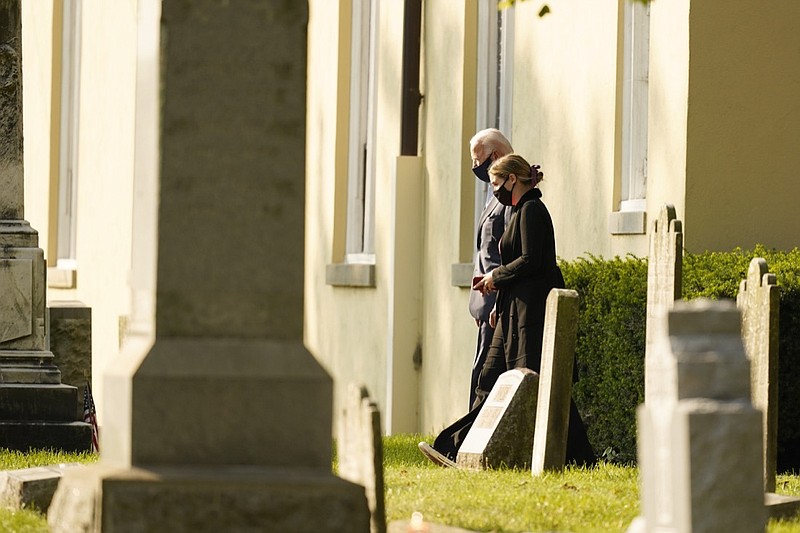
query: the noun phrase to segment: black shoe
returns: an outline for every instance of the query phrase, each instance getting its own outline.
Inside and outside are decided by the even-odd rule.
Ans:
[[[458,464],[436,450],[426,442],[422,441],[417,445],[422,454],[432,462],[439,466],[451,468],[458,468]]]

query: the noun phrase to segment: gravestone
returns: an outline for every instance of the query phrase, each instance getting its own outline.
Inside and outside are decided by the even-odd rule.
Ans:
[[[134,178],[146,193],[134,199],[158,208],[134,205],[133,233],[153,231],[154,239],[133,239],[131,280],[136,292],[131,327],[121,354],[105,372],[104,417],[100,463],[64,474],[47,517],[52,532],[97,531],[289,531],[299,533],[369,532],[370,516],[364,488],[331,474],[333,381],[303,345],[304,165],[307,1],[241,0],[138,1],[140,40],[138,74],[155,83],[137,84],[137,134],[161,135],[157,178],[137,160]],[[138,114],[161,101],[160,120]]]
[[[763,531],[766,523],[761,462],[761,414],[750,402],[750,369],[741,340],[740,314],[731,301],[696,300],[691,302],[676,302],[672,311],[662,310],[660,332],[653,344],[653,358],[659,371],[653,382],[652,398],[638,410],[638,437],[642,508],[642,516],[633,523],[629,531],[664,532]]]
[[[647,305],[645,359],[645,402],[649,401],[654,380],[658,378],[650,368],[654,340],[660,334],[657,330],[660,322],[657,318],[661,311],[671,309],[675,301],[681,298],[682,280],[682,249],[683,243],[682,222],[676,218],[676,211],[673,205],[667,204],[661,208],[658,218],[653,221],[650,237],[647,282]]]
[[[456,461],[459,467],[479,470],[504,466],[512,468],[526,468],[530,465],[535,425],[536,407],[538,395],[539,374],[527,368],[518,368],[507,371],[500,375],[480,410],[478,415],[459,449]]]
[[[371,533],[386,533],[386,517],[384,501],[383,458],[382,436],[380,412],[376,403],[371,400],[365,387],[349,384],[345,407],[341,418],[337,449],[339,477],[365,487],[371,515]]]
[[[21,0],[0,0],[0,446],[16,450],[26,450],[30,448],[50,448],[74,451],[88,451],[91,445],[91,426],[79,421],[75,409],[78,396],[76,388],[61,383],[61,376],[48,343],[45,296],[46,288],[46,270],[43,250],[38,247],[38,234],[24,218],[22,49]]]
[[[576,340],[579,302],[578,294],[575,290],[552,289],[546,301],[545,325],[538,391],[538,397],[531,469],[534,476],[548,470],[562,470],[565,464]]]
[[[778,355],[780,294],[775,275],[768,272],[767,262],[762,258],[755,258],[750,261],[747,278],[741,281],[736,303],[742,315],[742,337],[746,353],[751,365],[751,391],[753,405],[764,413],[763,429],[764,473],[764,484],[766,492],[774,492],[776,483],[777,458],[778,386]]]
[[[0,471],[0,506],[6,509],[15,510],[26,508],[35,508],[41,512],[46,512],[49,506],[60,479],[66,469],[82,467],[78,462],[11,470]]]
[[[76,400],[76,417],[83,418],[83,396],[87,383],[91,383],[92,374],[91,323],[91,307],[76,301],[52,301],[47,304],[49,319],[49,336],[50,348],[55,357],[55,362],[61,372],[61,382],[78,388],[78,394]]]

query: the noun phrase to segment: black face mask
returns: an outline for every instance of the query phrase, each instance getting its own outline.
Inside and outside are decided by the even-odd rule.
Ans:
[[[476,167],[472,168],[473,172],[478,179],[486,183],[490,183],[488,170],[492,162],[491,153],[482,164]]]
[[[502,204],[506,206],[512,206],[512,191],[516,184],[513,185],[511,190],[505,188],[505,184],[508,178],[506,178],[499,188],[493,191],[495,198]]]

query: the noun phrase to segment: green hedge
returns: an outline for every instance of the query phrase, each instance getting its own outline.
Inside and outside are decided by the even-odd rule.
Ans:
[[[578,291],[580,298],[580,315],[576,348],[580,378],[575,387],[575,399],[584,417],[590,439],[598,455],[619,462],[634,462],[636,457],[635,408],[643,401],[647,260],[631,256],[607,260],[594,256],[561,263],[567,287]],[[682,298],[687,300],[700,297],[735,298],[741,280],[745,277],[751,258],[764,257],[781,287],[780,309],[778,466],[781,471],[800,470],[800,249],[784,252],[757,247],[751,251],[737,250],[725,253],[684,254]]]

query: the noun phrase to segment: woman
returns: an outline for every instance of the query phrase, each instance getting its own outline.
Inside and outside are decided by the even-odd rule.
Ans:
[[[532,166],[520,155],[512,154],[496,161],[490,170],[490,179],[496,199],[506,205],[513,206],[511,220],[500,242],[501,266],[488,273],[473,287],[483,293],[498,290],[495,312],[496,331],[479,380],[476,403],[482,403],[500,374],[512,368],[525,367],[538,371],[540,366],[546,300],[551,288],[564,288],[564,281],[556,260],[554,229],[550,215],[541,198],[541,192],[536,186],[544,177],[538,165]]]
[[[546,300],[551,288],[564,288],[564,281],[556,260],[554,229],[550,215],[541,199],[542,193],[536,186],[544,177],[538,165],[532,166],[518,154],[510,154],[495,161],[489,169],[490,179],[494,194],[500,203],[513,207],[511,218],[500,242],[501,265],[476,282],[473,288],[484,293],[497,290],[498,294],[491,322],[496,328],[489,351],[478,381],[475,400],[470,413],[441,432],[432,446],[421,442],[419,448],[429,459],[444,466],[453,466],[458,450],[486,398],[500,375],[509,369],[525,367],[538,372],[540,367]],[[570,412],[567,460],[590,465],[595,459],[581,420],[573,401]]]

